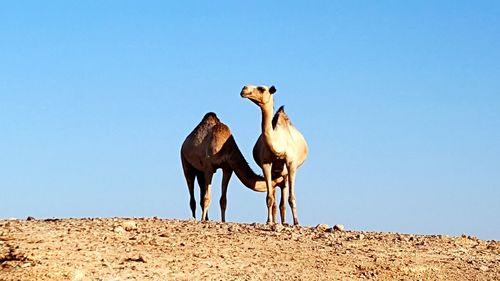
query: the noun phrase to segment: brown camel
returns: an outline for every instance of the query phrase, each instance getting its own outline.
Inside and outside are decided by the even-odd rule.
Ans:
[[[194,182],[196,177],[200,188],[200,203],[202,210],[202,221],[208,220],[208,209],[211,199],[211,184],[213,175],[219,167],[223,170],[222,187],[222,194],[220,199],[221,219],[225,223],[225,213],[227,202],[226,192],[233,170],[242,183],[251,190],[259,192],[263,192],[267,191],[266,183],[263,177],[255,174],[248,164],[238,147],[233,137],[229,128],[219,120],[215,113],[209,112],[204,116],[202,120],[188,136],[183,143],[181,149],[181,160],[190,195],[190,206],[193,218],[195,218],[196,203],[194,195]]]
[[[261,128],[262,132],[255,145],[253,151],[253,155],[256,162],[261,167],[266,181],[267,193],[268,223],[276,223],[276,214],[275,191],[271,179],[278,176],[282,176],[288,179],[283,181],[285,184],[281,189],[280,213],[281,217],[281,222],[285,223],[285,200],[287,191],[286,184],[290,188],[288,200],[292,213],[294,225],[298,225],[298,221],[296,212],[295,187],[295,179],[297,168],[300,167],[307,157],[308,147],[303,135],[292,125],[282,105],[273,117],[273,95],[276,91],[276,87],[256,86],[248,85],[243,88],[240,94],[242,98],[247,98],[259,106],[262,113],[262,117]]]

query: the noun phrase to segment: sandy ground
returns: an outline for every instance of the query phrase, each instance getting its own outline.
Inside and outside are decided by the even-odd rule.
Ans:
[[[323,225],[316,227],[271,226],[260,224],[244,224],[171,220],[152,218],[127,219],[123,218],[95,219],[0,220],[0,280],[264,280],[491,280],[500,280],[500,242],[479,240],[473,237],[450,237],[438,235],[427,236],[390,233],[335,231]]]

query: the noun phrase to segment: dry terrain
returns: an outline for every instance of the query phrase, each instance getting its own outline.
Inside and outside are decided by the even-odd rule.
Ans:
[[[245,224],[170,220],[153,218],[67,219],[29,220],[0,220],[0,280],[367,280],[500,280],[500,241],[485,241],[466,236],[452,237],[437,235],[426,236],[388,233],[338,231],[321,224],[317,227],[270,226],[261,224]]]

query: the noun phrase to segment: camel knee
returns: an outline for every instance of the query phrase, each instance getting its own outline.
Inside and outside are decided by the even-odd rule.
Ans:
[[[271,196],[267,196],[266,200],[267,202],[267,207],[269,208],[273,207],[274,204],[275,206],[274,198]]]
[[[227,199],[225,197],[221,197],[219,201],[221,210],[225,210],[227,205]]]
[[[207,209],[209,206],[211,202],[211,200],[210,196],[205,196],[203,204],[203,208]]]
[[[295,197],[291,196],[292,197],[289,197],[288,201],[290,206],[293,207],[297,204],[296,203]]]
[[[195,199],[191,199],[190,202],[190,208],[192,212],[194,218],[195,217],[196,203]]]

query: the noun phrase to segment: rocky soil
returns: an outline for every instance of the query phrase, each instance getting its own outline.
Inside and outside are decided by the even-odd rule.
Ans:
[[[0,220],[0,280],[262,280],[494,280],[500,280],[500,241],[484,241],[470,236],[454,237],[435,235],[427,236],[392,233],[356,232],[334,229],[326,225],[320,225],[316,227],[271,226],[260,224],[245,224],[170,220],[153,218],[69,219],[37,220],[29,217],[29,220]]]

